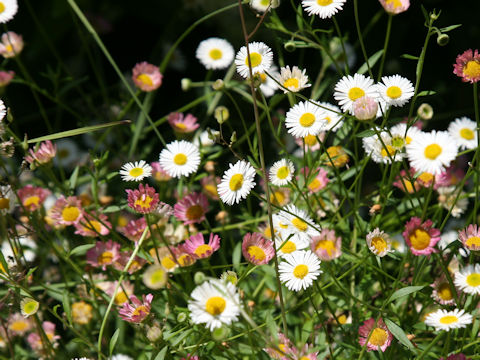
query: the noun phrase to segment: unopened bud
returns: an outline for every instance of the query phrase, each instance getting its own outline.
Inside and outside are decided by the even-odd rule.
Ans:
[[[215,216],[215,220],[221,223],[221,224],[225,224],[227,222],[228,218],[228,214],[227,212],[222,210],[223,211],[217,212],[219,213]]]
[[[224,106],[219,106],[215,108],[214,112],[214,116],[218,123],[221,124],[228,120],[229,116],[229,109]]]
[[[440,46],[444,46],[448,44],[449,42],[449,36],[446,34],[440,34],[437,38],[437,44]]]
[[[158,324],[154,324],[153,326],[147,328],[146,336],[150,342],[154,343],[161,339],[162,337],[162,331]]]
[[[204,273],[202,272],[196,272],[194,276],[194,281],[196,285],[200,285],[205,281],[206,277]]]
[[[212,85],[213,90],[217,90],[215,91],[221,90],[224,86],[224,81],[221,79],[217,79]]]
[[[426,103],[422,103],[424,104],[421,104],[417,111],[417,115],[423,120],[429,120],[433,117],[434,113],[432,106]]]
[[[177,315],[177,322],[180,323],[184,322],[187,318],[187,314],[183,312],[182,312]]]
[[[181,87],[183,91],[187,91],[190,90],[192,82],[191,79],[187,78],[183,78],[182,80],[181,78]]]
[[[284,44],[284,49],[288,52],[292,52],[296,50],[296,45],[293,41],[289,41]]]
[[[211,161],[207,161],[204,166],[205,171],[207,171],[209,173],[214,173],[215,171],[215,162],[210,160]]]
[[[225,339],[229,334],[229,332],[230,332],[228,328],[224,326],[215,329],[212,333],[212,338],[217,341],[221,341]]]
[[[230,139],[230,144],[232,144],[236,142],[237,140],[237,138],[236,131],[234,131],[231,136]]]
[[[355,101],[353,105],[354,114],[357,119],[362,121],[366,120],[370,120],[376,117],[378,109],[378,103],[372,98],[367,96],[363,96]]]
[[[220,278],[222,280],[230,282],[234,285],[236,285],[238,281],[238,277],[236,273],[232,271],[227,271],[223,273],[222,274]]]

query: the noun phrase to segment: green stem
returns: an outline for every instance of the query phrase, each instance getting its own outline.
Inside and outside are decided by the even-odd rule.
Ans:
[[[368,57],[363,39],[362,33],[359,20],[358,11],[358,0],[354,0],[354,12],[356,27],[358,35],[359,41],[365,61],[367,65],[368,71],[371,78],[373,79],[373,75],[369,62]]]
[[[475,118],[477,126],[477,144],[478,146],[478,139],[480,139],[480,119],[478,103],[478,88],[477,83],[476,81],[473,85],[474,108],[475,114]],[[478,202],[479,194],[479,175],[478,171],[479,170],[475,171],[475,190],[474,211],[473,213],[474,217],[473,222],[476,223],[477,221]],[[477,145],[476,153],[477,152],[479,152],[479,148]]]
[[[389,14],[388,16],[388,20],[386,33],[382,56],[380,64],[379,73],[378,72],[377,82],[380,82],[382,75],[385,61],[389,42],[391,31],[391,30],[393,15]]]

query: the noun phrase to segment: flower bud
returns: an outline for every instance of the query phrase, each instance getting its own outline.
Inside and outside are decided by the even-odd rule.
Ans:
[[[218,123],[221,124],[228,120],[229,116],[229,109],[224,106],[219,106],[215,108],[214,112],[214,116]]]
[[[206,279],[206,277],[204,273],[202,272],[196,272],[194,276],[194,281],[196,285],[201,285]]]
[[[154,343],[158,341],[162,338],[162,331],[158,323],[156,323],[152,326],[148,326],[147,329],[146,336],[150,342]]]
[[[217,79],[212,85],[213,90],[217,90],[216,91],[223,89],[224,85],[224,81],[221,79]]]
[[[182,312],[177,315],[177,322],[180,323],[184,322],[187,318],[187,314],[183,312]]]
[[[437,38],[437,44],[440,46],[444,46],[448,44],[449,42],[449,35],[445,34],[440,34]]]
[[[224,326],[215,329],[212,333],[212,338],[217,341],[221,341],[225,339],[229,334],[230,332],[228,328]]]
[[[183,91],[187,91],[190,90],[192,82],[191,79],[187,78],[183,78],[182,80],[181,78],[181,88]]]
[[[289,41],[284,44],[284,49],[288,52],[292,52],[296,50],[296,46],[295,42],[291,41]]]
[[[374,119],[376,115],[378,110],[378,103],[372,98],[367,96],[363,96],[354,102],[353,107],[355,117],[359,120],[369,120]]]
[[[417,115],[423,120],[429,120],[433,117],[434,113],[432,106],[426,103],[424,103],[420,105],[417,111]]]
[[[236,142],[237,140],[237,138],[236,131],[234,131],[231,136],[230,139],[230,144],[232,144]]]
[[[235,285],[236,285],[238,281],[238,277],[236,273],[232,271],[227,271],[223,273],[222,274],[220,278],[223,280],[228,281]]]

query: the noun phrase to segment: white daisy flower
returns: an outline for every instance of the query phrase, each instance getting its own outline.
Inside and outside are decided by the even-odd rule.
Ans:
[[[458,118],[454,121],[449,124],[448,130],[449,134],[455,139],[460,149],[473,149],[478,146],[477,131],[477,126],[475,122],[466,117],[461,117],[463,118]]]
[[[454,282],[456,287],[460,288],[463,292],[474,295],[480,295],[480,264],[475,264],[475,266],[469,265],[465,267],[460,271],[455,273],[455,278]]]
[[[232,62],[234,57],[234,49],[230,43],[227,40],[215,37],[214,37],[201,41],[196,51],[196,56],[199,61],[208,69],[224,69],[228,67]]]
[[[161,288],[165,287],[168,279],[167,271],[162,265],[158,264],[153,264],[148,267],[143,274],[142,278],[144,285],[150,289],[157,290]]]
[[[407,155],[411,166],[420,172],[427,172],[436,175],[442,172],[449,166],[450,162],[456,158],[458,151],[456,141],[447,132],[435,130],[429,133],[422,132],[417,135],[410,144],[406,146]]]
[[[309,76],[305,75],[306,69],[300,70],[297,66],[293,66],[291,70],[288,65],[280,69],[281,73],[280,76],[279,81],[283,86],[282,90],[286,93],[290,92],[297,92],[307,87],[311,87],[311,84],[307,84],[308,82],[308,77]]]
[[[271,50],[267,45],[262,42],[254,42],[248,44],[249,48],[250,56],[250,61],[252,69],[252,74],[259,73],[263,73],[268,70],[271,66],[273,61],[273,54]],[[247,54],[247,50],[246,46],[243,46],[236,55],[235,59],[235,63],[237,67],[237,71],[242,77],[247,78],[250,76],[248,59]]]
[[[291,180],[293,176],[294,171],[295,171],[293,163],[287,159],[281,159],[273,164],[269,171],[270,175],[270,180],[274,185],[279,186],[283,186],[288,184]]]
[[[255,185],[254,179],[255,175],[255,170],[249,162],[241,160],[234,164],[229,164],[229,169],[225,172],[221,181],[217,188],[218,194],[223,202],[229,205],[232,205],[239,202],[247,196]]]
[[[391,142],[393,147],[398,150],[402,150],[406,145],[410,144],[417,134],[421,133],[421,130],[414,126],[410,126],[407,131],[407,125],[404,123],[400,123],[390,128],[390,132],[392,136]]]
[[[294,205],[290,204],[285,207],[278,215],[282,218],[282,222],[288,225],[287,233],[289,235],[293,234],[293,238],[297,237],[300,241],[306,242],[305,248],[309,244],[311,237],[318,234],[318,230],[314,228],[320,228],[308,215],[306,211],[299,209]]]
[[[414,95],[414,88],[412,84],[408,79],[404,78],[399,75],[394,75],[392,76],[385,76],[381,78],[383,83],[379,83],[376,85],[379,94],[382,99],[386,102],[387,106],[393,106],[400,107],[406,104]]]
[[[279,87],[277,83],[274,79],[278,79],[280,76],[280,72],[279,74],[278,69],[274,64],[268,71],[270,76],[268,76],[265,72],[255,74],[259,76],[261,82],[259,87],[261,92],[262,92],[265,97],[270,97],[274,95],[275,91],[279,89]]]
[[[447,249],[450,244],[455,241],[459,239],[458,232],[457,230],[449,230],[449,231],[442,232],[440,241],[437,243],[437,247],[445,254],[450,252],[450,249]],[[459,254],[463,257],[466,257],[470,255],[470,250],[467,249],[462,246],[459,246],[458,250]]]
[[[182,176],[188,176],[196,171],[200,163],[200,153],[197,147],[193,144],[184,140],[178,141],[176,140],[169,144],[167,144],[165,149],[160,153],[159,160],[161,166],[170,176],[178,178]]]
[[[336,14],[340,9],[341,11],[346,0],[303,0],[302,5],[304,9],[309,15],[309,16],[314,15],[318,15],[321,19],[329,18]]]
[[[1,0],[0,3],[0,23],[6,23],[12,19],[16,14],[18,10],[18,5],[17,0]]]
[[[140,181],[147,177],[150,177],[152,173],[152,167],[143,160],[134,163],[130,162],[123,165],[119,173],[120,173],[123,181]]]
[[[326,114],[321,110],[323,109],[308,101],[300,102],[292,107],[286,114],[286,118],[285,125],[288,130],[294,137],[301,138],[310,135],[317,135],[327,127]]]
[[[367,154],[371,156],[372,160],[377,163],[381,163],[388,164],[392,163],[392,159],[394,162],[401,161],[404,157],[404,153],[403,153],[392,145],[392,139],[389,134],[385,132],[380,132],[380,138],[377,134],[369,137],[364,137],[362,140],[363,146]]]
[[[387,253],[392,251],[391,247],[392,243],[390,238],[388,234],[376,227],[373,231],[367,234],[366,239],[367,245],[371,252],[380,257],[384,257]]]
[[[291,235],[284,237],[280,234],[276,234],[275,241],[275,246],[277,250],[277,255],[282,258],[287,255],[292,254],[300,250],[304,250],[308,248],[309,244],[308,242],[301,238],[292,236]]]
[[[15,205],[16,197],[10,185],[6,185],[4,186],[0,186],[0,215],[4,215],[8,213],[12,213],[14,209]]]
[[[321,109],[325,114],[324,120],[326,120],[327,124],[324,131],[329,131],[336,132],[343,124],[343,119],[340,108],[335,105],[325,102],[319,102],[318,104]]]
[[[271,9],[276,8],[280,5],[280,0],[250,0],[250,6],[257,11],[262,12],[264,12]]]
[[[426,325],[435,327],[435,330],[439,331],[442,330],[448,331],[452,329],[460,328],[464,328],[468,324],[472,323],[472,317],[469,313],[465,313],[464,310],[454,309],[453,311],[449,311],[440,309],[435,312],[431,313],[426,317],[425,322]]]
[[[3,120],[6,114],[6,107],[3,101],[1,99],[0,102],[0,121]],[[0,131],[2,131],[1,129]]]
[[[225,282],[216,279],[212,279],[196,287],[191,294],[191,300],[188,301],[188,308],[191,313],[191,318],[193,323],[198,324],[204,323],[211,331],[224,325],[228,325],[237,320],[240,312],[240,298],[235,286],[230,282]]]
[[[54,164],[61,167],[72,168],[78,164],[83,156],[83,152],[79,148],[76,143],[72,140],[67,138],[63,138],[54,142],[57,147],[57,151],[56,155],[53,159]],[[92,148],[96,145],[90,145]]]
[[[23,298],[20,304],[20,308],[22,315],[26,318],[36,313],[39,307],[39,302],[31,298],[27,297]]]
[[[310,287],[312,284],[322,272],[320,269],[320,264],[321,262],[315,254],[309,250],[305,251],[297,251],[291,254],[285,255],[284,260],[279,265],[280,280],[289,290],[296,291]]]
[[[353,105],[356,100],[364,96],[367,96],[376,100],[378,100],[378,93],[372,79],[361,74],[356,73],[353,77],[349,75],[342,77],[335,86],[334,98],[337,100],[343,111],[353,113]]]

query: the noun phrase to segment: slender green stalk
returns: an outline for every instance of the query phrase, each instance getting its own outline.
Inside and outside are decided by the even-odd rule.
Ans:
[[[367,65],[368,71],[369,74],[372,79],[374,78],[371,67],[370,68],[369,60],[364,43],[361,29],[359,20],[358,9],[358,0],[354,0],[354,10],[355,22],[358,35],[359,41],[364,58]]]
[[[388,14],[388,20],[387,27],[384,44],[382,57],[381,60],[378,74],[377,78],[377,82],[380,82],[383,72],[384,65],[386,57],[388,47],[391,31],[393,15],[392,14]]]
[[[477,139],[480,139],[480,119],[478,101],[478,85],[476,81],[473,85],[474,108],[475,113],[475,117],[477,128]],[[473,223],[477,222],[478,201],[479,199],[479,185],[480,187],[479,178],[479,173],[478,169],[475,169],[475,179],[474,183],[475,189],[474,210],[473,214],[474,218],[473,219]],[[479,152],[479,148],[477,145],[476,152],[477,153]]]

